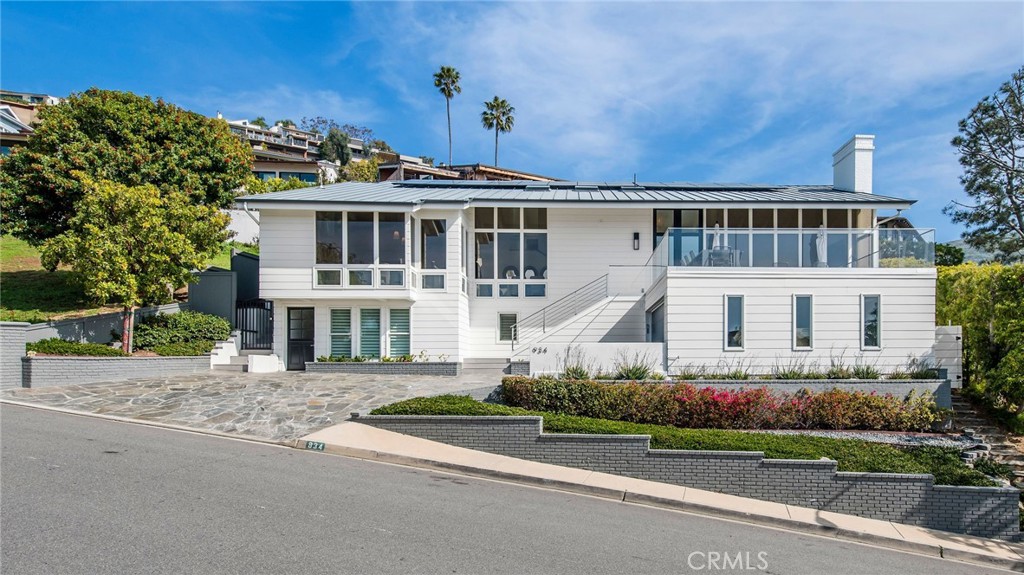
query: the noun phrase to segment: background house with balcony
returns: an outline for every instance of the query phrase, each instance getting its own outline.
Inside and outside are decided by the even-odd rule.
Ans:
[[[386,357],[418,352],[472,364],[507,365],[510,360],[529,360],[534,372],[548,370],[568,345],[595,345],[605,355],[639,350],[652,355],[659,369],[673,374],[690,365],[743,364],[755,372],[767,372],[779,361],[827,362],[838,354],[888,371],[912,358],[930,357],[935,340],[933,242],[931,230],[879,229],[874,224],[879,213],[907,209],[914,202],[873,193],[871,184],[872,136],[857,136],[834,154],[834,185],[791,186],[666,183],[500,182],[420,180],[369,184],[348,183],[239,198],[240,208],[261,211],[260,297],[272,301],[276,319],[272,347],[290,370],[320,355]]]

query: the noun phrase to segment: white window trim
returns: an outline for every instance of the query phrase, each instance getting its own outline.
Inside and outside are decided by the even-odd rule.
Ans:
[[[860,349],[864,351],[881,351],[883,343],[883,325],[882,302],[881,294],[873,293],[865,294],[861,293],[860,298],[859,327],[859,341]],[[878,317],[877,346],[868,346],[864,344],[866,330],[865,305],[865,297],[878,297]]]
[[[469,269],[474,269],[473,283],[491,283],[495,285],[493,297],[499,298],[500,284],[516,284],[520,286],[518,296],[506,296],[506,299],[526,297],[524,286],[529,283],[546,285],[551,277],[542,277],[524,278],[526,266],[525,261],[525,234],[530,233],[544,234],[550,241],[550,228],[537,229],[525,227],[525,213],[523,207],[513,208],[519,210],[519,228],[499,228],[498,206],[490,207],[483,206],[474,209],[491,209],[494,223],[494,227],[485,228],[476,226],[474,213],[474,226],[471,233],[467,232],[467,241],[472,240],[474,243],[472,252],[475,258],[476,250],[476,233],[488,233],[493,235],[493,240],[495,244],[493,268],[494,278],[475,278],[475,259]],[[500,277],[500,270],[498,270],[498,252],[497,245],[499,233],[518,234],[520,251],[518,266],[519,270],[519,277],[513,278]],[[529,296],[533,299],[548,299],[548,293],[545,287],[545,296]],[[550,265],[542,271],[549,273]],[[471,297],[488,297],[486,296],[475,296],[475,289]],[[465,250],[469,252],[468,245]]]
[[[518,324],[520,320],[520,316],[519,312],[507,311],[499,311],[496,315],[496,344],[512,344],[514,340],[513,339],[505,340],[501,339],[501,315],[513,315],[517,318],[515,324]]]
[[[793,351],[812,351],[814,348],[815,332],[814,321],[815,317],[814,308],[814,299],[813,294],[793,294],[791,302],[792,308],[791,342]],[[804,297],[810,298],[810,318],[809,332],[810,346],[798,346],[797,343],[797,298]]]
[[[746,325],[745,296],[741,294],[724,294],[723,299],[723,351],[730,352],[740,352],[745,351],[745,345],[747,340]],[[729,347],[729,315],[728,303],[730,297],[736,297],[740,298],[741,323],[740,326],[742,337],[743,345],[739,347]]]

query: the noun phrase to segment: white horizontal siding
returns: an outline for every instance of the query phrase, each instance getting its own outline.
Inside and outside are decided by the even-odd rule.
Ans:
[[[768,373],[773,366],[801,362],[827,369],[835,358],[849,365],[859,362],[887,371],[906,363],[909,357],[922,358],[930,356],[934,338],[935,270],[903,272],[896,270],[844,270],[840,273],[815,270],[780,272],[773,270],[732,271],[733,273],[670,272],[666,290],[668,359],[671,366],[735,364],[742,362],[757,373]],[[882,295],[882,350],[860,350],[861,316],[860,298],[861,294]],[[813,351],[793,351],[792,346],[793,294],[813,295]],[[744,351],[723,351],[725,294],[744,296]]]
[[[312,270],[315,259],[315,211],[288,211],[260,210],[260,297],[267,299],[318,297],[312,287],[313,283]]]

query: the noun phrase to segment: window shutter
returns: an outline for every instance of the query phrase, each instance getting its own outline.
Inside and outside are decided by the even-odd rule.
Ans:
[[[347,309],[332,309],[330,314],[331,350],[331,355],[338,357],[351,357],[352,353],[351,336],[351,310]]]
[[[380,357],[380,338],[381,332],[380,309],[367,309],[365,308],[360,310],[360,355],[370,357]]]
[[[389,316],[389,331],[391,340],[390,353],[391,356],[410,354],[410,311],[407,309],[391,309]]]

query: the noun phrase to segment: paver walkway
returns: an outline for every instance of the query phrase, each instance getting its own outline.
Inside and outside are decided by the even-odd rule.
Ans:
[[[458,377],[353,375],[341,374],[309,374],[301,372],[256,373],[209,372],[201,374],[55,387],[4,390],[0,396],[8,399],[87,412],[174,424],[198,429],[249,435],[278,441],[297,438],[343,421],[354,411],[364,413],[378,406],[408,398],[491,388],[500,384],[499,378],[491,376],[462,376]]]

